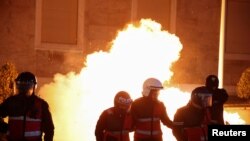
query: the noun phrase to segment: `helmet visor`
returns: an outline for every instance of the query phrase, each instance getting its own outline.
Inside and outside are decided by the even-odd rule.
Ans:
[[[122,109],[128,109],[132,103],[132,99],[128,98],[118,97],[117,101],[116,102],[118,107]]]
[[[199,98],[200,96],[201,100],[202,107],[206,108],[207,107],[211,107],[212,105],[212,94],[208,93],[199,93]]]
[[[31,89],[33,89],[35,84],[33,83],[35,82],[29,81],[16,81],[16,87],[19,93],[26,93]]]

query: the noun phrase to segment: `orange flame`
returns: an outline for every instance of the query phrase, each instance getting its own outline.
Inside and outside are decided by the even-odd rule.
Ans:
[[[117,91],[123,90],[128,91],[133,99],[140,97],[143,81],[149,77],[155,77],[163,82],[169,80],[173,74],[170,69],[173,62],[177,61],[179,57],[179,53],[182,49],[182,45],[178,37],[161,29],[161,25],[154,21],[147,19],[141,20],[139,25],[129,24],[124,30],[119,32],[116,38],[113,42],[112,46],[109,52],[96,52],[87,56],[86,65],[79,74],[70,71],[67,75],[56,74],[53,82],[50,83],[41,87],[39,93],[50,105],[53,118],[55,125],[55,141],[84,141],[94,141],[95,137],[94,132],[96,123],[102,111],[109,107],[113,106],[113,99]],[[161,93],[160,100],[164,102],[167,108],[171,120],[177,108],[184,105],[188,102],[190,94],[183,92],[177,88],[165,88]],[[171,133],[171,130],[163,127],[164,138],[168,140],[174,141],[175,139]]]
[[[246,124],[246,122],[242,119],[241,118],[238,113],[236,113],[228,112],[224,111],[224,119],[227,124],[233,124],[231,125],[236,124]]]

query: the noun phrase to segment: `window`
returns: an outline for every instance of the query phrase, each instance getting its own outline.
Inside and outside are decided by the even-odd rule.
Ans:
[[[136,0],[132,0],[132,20],[139,20],[143,18],[150,18],[161,24],[163,29],[171,32],[175,32],[175,26],[176,8],[176,0]]]
[[[84,14],[84,1],[82,0],[37,0],[36,7],[36,30],[35,45],[36,49],[49,50],[59,50],[63,51],[74,50],[83,51],[83,45],[84,37],[83,28]]]
[[[250,26],[250,1],[246,0],[227,0],[226,3],[226,10],[225,37],[225,58],[229,60],[231,59],[238,60],[250,60],[250,51],[249,47],[250,43],[249,37],[250,31],[249,24]]]

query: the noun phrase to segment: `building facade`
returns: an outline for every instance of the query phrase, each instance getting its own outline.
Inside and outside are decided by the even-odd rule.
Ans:
[[[29,70],[34,72],[41,78],[52,78],[55,73],[66,73],[70,71],[79,72],[84,65],[86,55],[96,51],[109,49],[108,43],[114,39],[118,30],[122,29],[127,23],[139,20],[142,18],[150,18],[159,22],[163,27],[163,29],[175,34],[179,37],[183,45],[180,58],[173,66],[174,75],[172,79],[172,83],[177,84],[203,84],[205,79],[208,74],[218,74],[218,68],[220,33],[221,9],[222,0],[214,0],[210,1],[206,0],[153,0],[52,0],[0,0],[0,65],[8,61],[14,63],[19,71]],[[250,22],[249,12],[250,6],[250,1],[246,0],[226,0],[226,6],[225,42],[224,63],[224,85],[229,87],[233,91],[243,71],[250,66],[250,42],[249,38],[250,30],[248,26]]]

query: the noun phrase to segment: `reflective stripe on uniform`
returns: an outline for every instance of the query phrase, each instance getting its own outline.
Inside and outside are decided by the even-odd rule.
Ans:
[[[28,131],[30,132],[25,132],[24,136],[25,134],[25,137],[29,137],[40,136],[42,134],[41,131]],[[9,135],[11,133],[9,131],[5,134]]]
[[[160,121],[160,118],[142,118],[138,119],[139,122],[143,122],[156,121]],[[152,121],[152,119],[153,119],[153,120]]]
[[[24,120],[24,116],[19,116],[17,117],[9,117],[9,120]],[[26,121],[41,121],[41,119],[36,119],[28,117],[26,117]]]
[[[41,131],[28,131],[30,132],[25,132],[25,137],[29,137],[40,136],[41,135]]]
[[[24,135],[26,137],[32,137],[41,136],[42,132],[41,134],[41,131],[28,131],[30,132],[25,132]],[[7,135],[9,135],[9,131],[8,130]]]
[[[129,132],[129,130],[125,130],[121,131],[107,131],[110,133],[114,135],[121,134],[128,134]]]
[[[140,134],[147,135],[152,135],[150,134],[154,135],[158,135],[162,133],[161,131],[151,131],[153,132],[149,131],[141,130],[136,130],[135,132]]]
[[[26,116],[18,116],[14,117],[12,116],[10,117],[9,118],[9,127],[10,127],[8,132],[7,133],[8,136],[12,136],[18,133],[20,136],[23,131],[18,129],[26,128],[25,129],[24,134],[25,137],[38,137],[42,135],[42,132],[40,131],[41,123],[42,120],[40,118],[38,119],[31,118]],[[24,127],[23,123],[25,119],[25,125]]]

